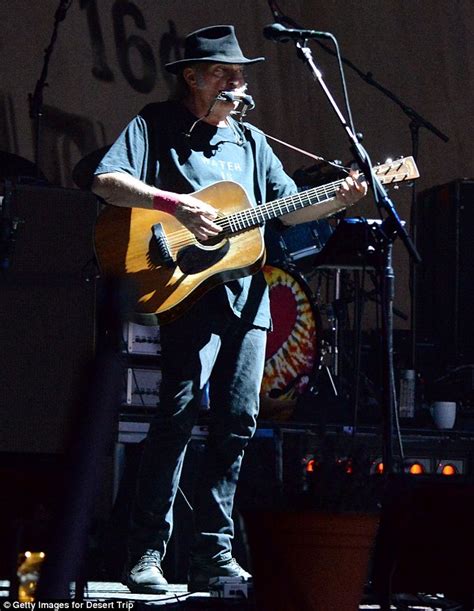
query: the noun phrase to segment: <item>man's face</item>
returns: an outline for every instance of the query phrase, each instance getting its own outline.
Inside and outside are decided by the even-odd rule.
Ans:
[[[245,75],[243,66],[238,64],[210,64],[204,63],[197,66],[193,69],[195,78],[195,93],[210,100],[214,99],[221,91],[235,91],[245,88]]]
[[[238,106],[238,102],[224,101],[215,102],[217,95],[223,91],[243,93],[246,89],[245,76],[243,66],[239,64],[231,64],[209,63],[202,62],[193,66],[189,66],[184,69],[183,76],[187,84],[189,94],[187,100],[189,109],[198,117],[205,117],[204,121],[218,125],[222,121]],[[212,113],[208,113],[212,107]]]

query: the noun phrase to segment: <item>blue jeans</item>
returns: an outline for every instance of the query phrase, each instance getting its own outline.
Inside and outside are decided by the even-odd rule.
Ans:
[[[206,295],[187,313],[176,321],[161,327],[162,360],[162,377],[160,403],[146,441],[138,478],[136,496],[132,513],[129,546],[132,557],[139,557],[145,549],[156,549],[164,556],[173,527],[173,506],[178,487],[186,450],[200,407],[203,388],[210,379],[210,411],[209,432],[201,470],[196,476],[196,491],[194,501],[194,524],[195,536],[191,552],[193,557],[223,560],[231,557],[231,547],[234,531],[232,516],[233,503],[244,450],[255,430],[259,401],[259,394],[265,358],[266,330],[252,326],[236,317],[223,299],[215,299],[216,290]]]

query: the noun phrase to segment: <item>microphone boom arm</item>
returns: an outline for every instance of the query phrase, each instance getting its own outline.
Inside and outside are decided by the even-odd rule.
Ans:
[[[324,80],[321,72],[314,62],[311,50],[306,44],[296,43],[298,57],[304,61],[309,68],[314,78],[320,85],[332,108],[339,120],[349,140],[351,152],[353,153],[373,190],[374,197],[377,204],[385,209],[394,219],[397,233],[400,237],[412,257],[419,262],[421,259],[416,249],[402,223],[386,191],[378,178],[372,170],[372,166],[368,154],[351,129]]]
[[[386,212],[387,216],[378,232],[379,243],[378,272],[380,278],[382,311],[382,327],[383,347],[382,353],[383,421],[383,453],[384,473],[390,475],[396,471],[394,461],[393,436],[394,424],[398,435],[401,456],[403,452],[396,407],[395,384],[393,361],[393,305],[395,290],[392,256],[393,242],[396,236],[399,235],[411,258],[420,262],[420,257],[412,241],[404,227],[396,211],[393,203],[388,196],[380,181],[373,171],[369,155],[357,138],[345,119],[313,59],[311,49],[304,43],[296,42],[297,54],[309,68],[314,78],[320,85],[348,138],[351,151],[372,188],[375,201],[379,208],[383,207]]]

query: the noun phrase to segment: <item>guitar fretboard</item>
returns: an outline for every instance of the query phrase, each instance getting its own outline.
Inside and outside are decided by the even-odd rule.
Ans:
[[[321,204],[335,198],[338,188],[346,179],[342,179],[285,197],[275,200],[271,202],[230,214],[217,222],[229,233],[241,232],[263,224],[267,221],[304,208],[310,206]],[[382,184],[388,184],[406,181],[419,177],[419,172],[412,157],[407,157],[378,166],[373,170]],[[325,216],[345,207],[341,205],[336,207],[333,211],[325,212]],[[364,176],[360,175],[357,180],[363,180]]]
[[[288,196],[273,201],[256,207],[243,210],[229,215],[225,217],[225,223],[222,223],[225,228],[232,233],[246,230],[263,224],[267,221],[304,208],[322,203],[334,198],[338,188],[344,181],[343,179]]]

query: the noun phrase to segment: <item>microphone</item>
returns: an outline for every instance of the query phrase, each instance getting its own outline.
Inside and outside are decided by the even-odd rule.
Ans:
[[[263,33],[267,39],[277,42],[287,42],[291,40],[297,41],[315,38],[332,38],[332,35],[328,32],[312,30],[288,28],[278,23],[264,26]]]

